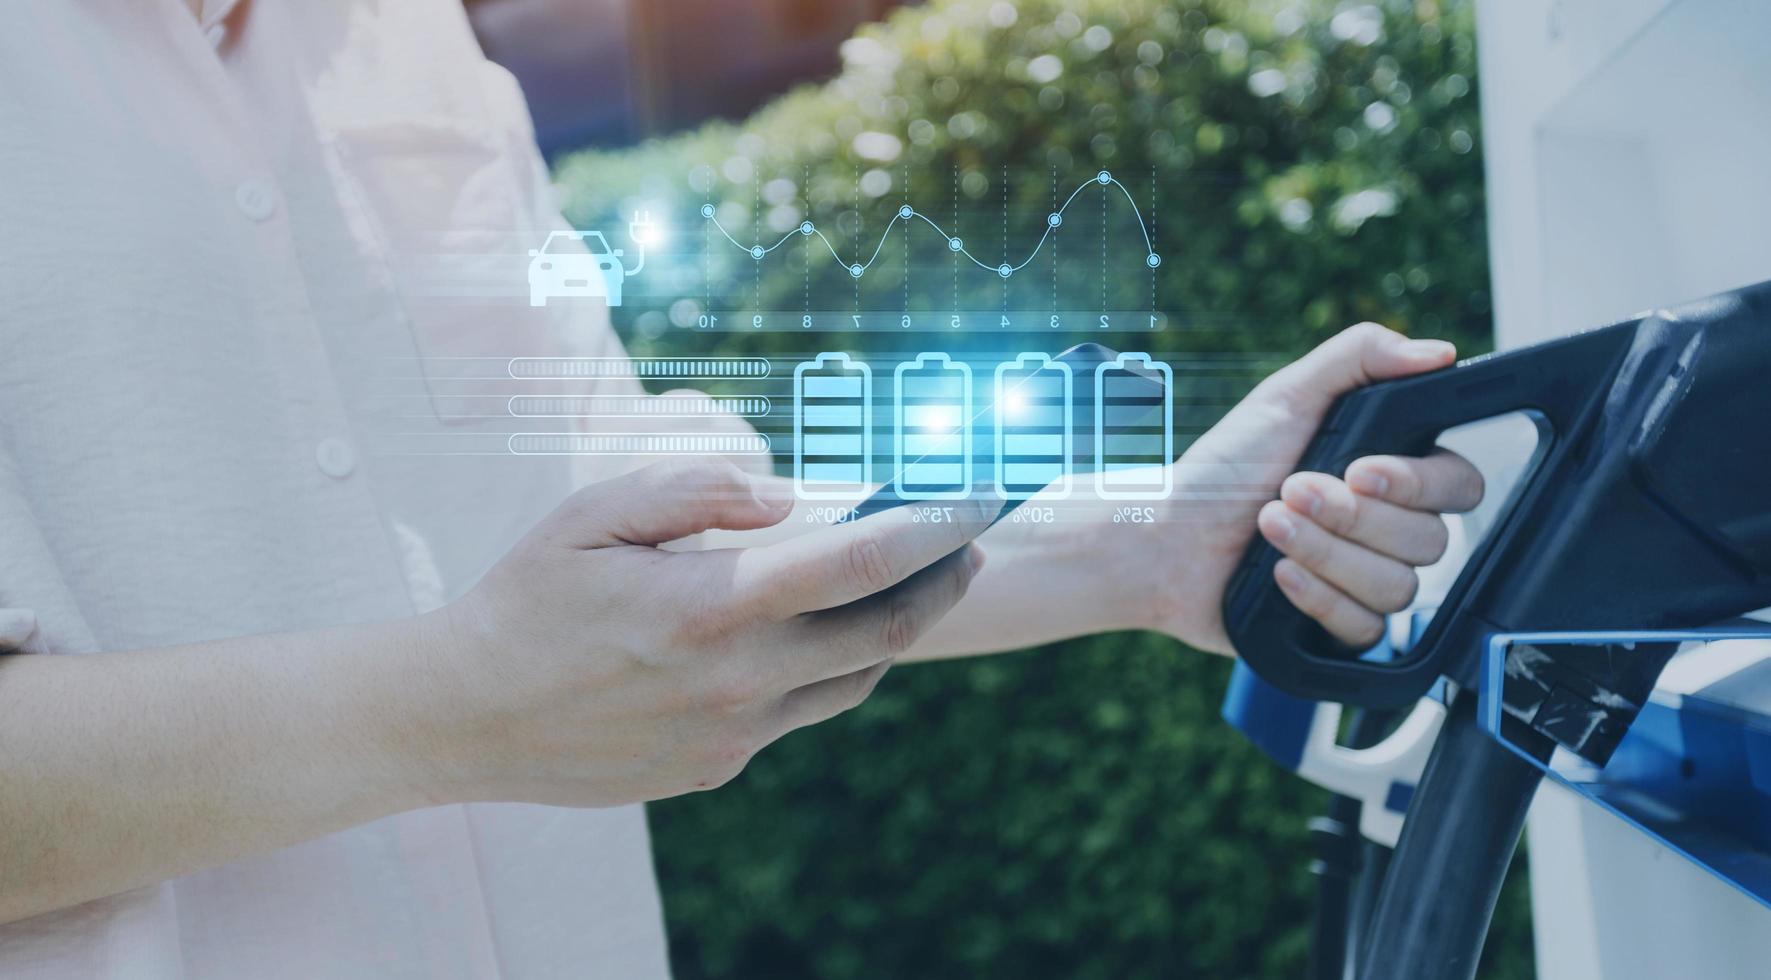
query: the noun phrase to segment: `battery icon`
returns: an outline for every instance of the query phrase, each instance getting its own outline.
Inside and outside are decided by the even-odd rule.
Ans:
[[[894,443],[894,491],[903,499],[960,499],[970,495],[972,488],[972,430],[971,419],[972,373],[968,364],[954,361],[945,353],[927,352],[919,354],[914,361],[900,363],[895,370],[896,408]]]
[[[1072,452],[1073,373],[1070,365],[1042,353],[1028,352],[997,366],[994,377],[994,469],[996,494],[1002,498],[1020,501],[1055,483],[1051,496],[1062,497],[1069,495]]]
[[[872,376],[870,366],[841,352],[826,352],[796,366],[794,376],[794,476],[796,493],[803,499],[847,499],[867,492],[872,486],[871,446],[872,440]]]
[[[1163,499],[1172,492],[1172,468],[1166,465],[1173,459],[1172,369],[1166,363],[1152,359],[1147,353],[1127,352],[1097,365],[1094,374],[1094,454],[1096,491],[1102,499]]]

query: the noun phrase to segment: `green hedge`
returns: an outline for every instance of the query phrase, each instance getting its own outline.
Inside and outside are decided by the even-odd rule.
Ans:
[[[1362,318],[1483,349],[1490,327],[1472,15],[1465,1],[1359,4],[1145,0],[939,0],[863,30],[840,78],[786,96],[738,126],[720,124],[623,152],[576,154],[557,166],[569,216],[582,226],[614,225],[633,200],[673,199],[689,215],[704,200],[765,227],[758,187],[780,177],[794,185],[784,208],[871,244],[898,202],[958,201],[957,235],[1015,250],[1022,228],[1002,228],[1001,212],[1042,214],[1057,182],[1108,167],[1128,180],[1158,178],[1159,307],[1182,313],[1163,349],[1269,365]],[[681,977],[1294,977],[1300,974],[1311,904],[1303,821],[1323,807],[1323,795],[1266,762],[1216,716],[1229,666],[1157,636],[1125,634],[1079,640],[1024,654],[896,669],[859,711],[780,741],[723,790],[659,803],[651,811],[676,968]],[[885,248],[880,269],[854,284],[827,260],[810,270],[798,258],[755,264],[728,245],[709,250],[681,288],[700,303],[701,281],[730,285],[726,308],[799,309],[808,293],[872,310],[990,309],[1004,300],[991,276],[904,275],[913,249]],[[831,342],[864,349],[876,335],[820,336],[669,329],[660,311],[635,302],[616,313],[635,350],[785,353]],[[1517,880],[1504,897],[1484,976],[1531,976],[1528,915]],[[1057,262],[1040,282],[1083,307],[1103,303],[1099,265]],[[1181,385],[1209,420],[1254,377],[1243,373],[1213,392],[1198,378]],[[1106,308],[1148,307],[1149,276],[1110,276]],[[873,130],[899,138],[898,160],[861,159],[852,137]],[[884,169],[891,189],[874,200],[855,191],[859,173]],[[1036,82],[1028,66],[1043,54],[1061,59],[1058,77]]]

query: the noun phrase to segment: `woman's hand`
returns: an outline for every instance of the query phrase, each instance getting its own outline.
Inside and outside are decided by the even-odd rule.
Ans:
[[[1459,456],[1443,450],[1425,458],[1377,456],[1355,460],[1342,480],[1320,473],[1291,472],[1336,397],[1362,385],[1446,367],[1456,358],[1453,345],[1437,340],[1414,340],[1367,322],[1345,330],[1263,381],[1176,463],[1175,492],[1166,505],[1164,543],[1170,548],[1154,605],[1158,627],[1201,649],[1233,654],[1221,617],[1221,602],[1230,577],[1256,531],[1284,554],[1273,575],[1286,598],[1345,643],[1365,647],[1382,637],[1383,617],[1410,604],[1418,586],[1415,568],[1435,562],[1445,552],[1447,533],[1440,513],[1468,511],[1481,501],[1483,486],[1479,471]]]
[[[789,513],[793,499],[776,483],[747,476],[728,463],[659,464],[580,491],[546,519],[466,596],[433,615],[429,625],[443,654],[428,673],[445,703],[424,782],[433,801],[493,799],[594,807],[654,799],[719,785],[736,775],[756,751],[788,731],[831,717],[863,700],[888,666],[961,598],[983,558],[970,540],[987,526],[993,502],[960,500],[942,509],[952,520],[927,524],[905,507],[764,547],[673,553],[656,545],[712,528],[751,529],[777,524]]]

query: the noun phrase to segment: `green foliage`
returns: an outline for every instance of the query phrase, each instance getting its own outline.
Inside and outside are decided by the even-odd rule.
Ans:
[[[1153,636],[1125,634],[1003,658],[903,668],[860,711],[839,723],[797,733],[757,759],[743,778],[715,795],[658,806],[654,817],[680,971],[685,975],[794,977],[1039,976],[1293,975],[1303,949],[1308,888],[1302,865],[1303,817],[1321,809],[1321,795],[1266,761],[1215,716],[1227,666]]]
[[[1179,0],[935,0],[861,32],[838,79],[788,95],[738,127],[720,124],[616,154],[578,154],[558,166],[568,215],[581,226],[612,225],[632,200],[671,199],[688,215],[705,199],[728,221],[770,242],[805,216],[869,248],[900,201],[950,206],[953,231],[988,254],[1025,252],[1027,232],[1081,176],[1110,167],[1145,205],[1155,194],[1156,306],[1180,316],[1159,342],[1172,358],[1230,356],[1270,366],[1361,318],[1482,349],[1490,332],[1472,16],[1465,2],[1351,4]],[[1107,635],[1006,657],[898,668],[860,710],[771,746],[728,788],[653,806],[652,818],[677,970],[682,977],[1295,977],[1301,972],[1311,905],[1303,824],[1324,796],[1269,763],[1216,717],[1229,666],[1152,635]],[[1107,276],[1064,239],[1023,284],[923,265],[930,241],[887,244],[877,268],[855,283],[826,256],[755,263],[724,242],[699,254],[679,288],[701,309],[882,309],[1149,309],[1150,275]],[[861,346],[877,337],[666,329],[660,312],[635,303],[616,312],[636,351],[785,352]],[[1518,881],[1504,896],[1484,975],[1530,976],[1529,926]],[[1211,421],[1253,378],[1234,375],[1217,390],[1195,378],[1183,389]],[[1080,238],[1137,232],[1126,215],[1103,215]],[[895,136],[899,156],[885,161],[863,133]],[[874,196],[858,191],[867,170],[882,170],[889,188]]]
[[[900,200],[940,214],[957,198],[950,230],[987,253],[1023,253],[1029,230],[1021,220],[1005,234],[998,215],[1005,193],[1012,213],[1038,220],[1051,206],[1053,170],[1062,190],[1099,168],[1111,168],[1146,200],[1145,179],[1159,178],[1155,250],[1163,256],[1159,305],[1183,312],[1185,331],[1164,341],[1198,351],[1290,351],[1362,318],[1477,345],[1487,341],[1489,322],[1472,33],[1466,9],[1391,3],[1373,45],[1339,40],[1325,4],[1292,5],[1270,15],[1276,4],[1176,3],[1171,0],[1024,0],[1017,6],[975,0],[911,9],[851,41],[849,66],[836,81],[783,98],[740,127],[719,125],[612,157],[591,153],[562,161],[567,215],[584,225],[617,224],[622,202],[637,195],[678,199],[684,213],[708,199],[728,223],[769,242],[804,216],[835,230],[846,255],[874,242]],[[861,309],[898,309],[903,253],[888,246],[878,268],[855,285],[827,256],[813,263],[809,290],[797,258],[771,256],[752,291],[752,261],[718,241],[705,270],[747,309],[798,309],[807,290],[827,309],[829,297],[854,298]],[[1148,276],[1113,277],[1103,304],[1097,264],[1059,259],[1061,307],[1135,309],[1149,305]],[[909,309],[989,309],[999,303],[1001,286],[988,273],[962,276],[955,296],[945,276],[911,276]],[[863,158],[856,136],[886,133],[904,146],[896,161]],[[891,188],[877,199],[856,192],[857,177],[871,169],[884,170]],[[779,178],[792,186],[780,221],[758,191]],[[782,340],[723,336],[722,348],[781,349]],[[1056,58],[1062,72],[1048,83],[1031,80],[1042,58]],[[1017,10],[1012,26],[992,26],[994,9]],[[1340,33],[1360,29],[1343,14]]]

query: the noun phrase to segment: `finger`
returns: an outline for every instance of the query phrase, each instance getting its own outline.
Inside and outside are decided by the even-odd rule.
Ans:
[[[717,434],[752,437],[757,434],[756,428],[744,417],[733,412],[730,407],[740,400],[712,396],[707,392],[687,387],[668,390],[661,395],[648,396],[649,408],[658,409],[656,416],[648,420],[647,427],[650,431],[698,435]],[[721,460],[730,462],[748,474],[755,476],[770,476],[773,472],[771,457],[765,453],[736,453],[717,456]],[[687,412],[673,411],[673,401],[685,401],[689,403]]]
[[[1257,521],[1264,537],[1284,554],[1374,612],[1391,613],[1405,608],[1413,600],[1419,581],[1412,568],[1394,559],[1328,533],[1310,519],[1294,512],[1285,504],[1275,501],[1263,508]]]
[[[1412,510],[1372,497],[1354,493],[1343,481],[1322,473],[1300,472],[1292,475],[1281,486],[1280,497],[1292,510],[1311,519],[1330,533],[1413,566],[1430,565],[1442,557],[1448,542],[1449,533],[1443,519],[1436,513]]]
[[[791,691],[783,697],[774,717],[775,739],[790,731],[818,723],[857,706],[869,696],[893,662],[888,660],[839,676],[819,681]]]
[[[832,608],[884,591],[960,548],[987,527],[1001,503],[995,500],[974,499],[906,505],[766,547],[749,549],[739,556],[736,566],[735,593],[780,616]]]
[[[654,545],[715,528],[741,530],[772,526],[787,516],[793,506],[792,496],[771,481],[753,480],[729,462],[689,459],[654,464],[624,476],[596,483],[575,493],[543,523],[541,530],[568,546],[586,549],[624,545]]]
[[[1412,339],[1375,323],[1362,323],[1344,329],[1274,375],[1266,382],[1286,392],[1289,398],[1312,417],[1319,415],[1338,395],[1377,381],[1416,374],[1448,366],[1456,359],[1455,346],[1442,340]]]
[[[1376,456],[1361,458],[1348,466],[1346,481],[1355,492],[1385,500],[1410,509],[1449,513],[1461,513],[1471,510],[1481,502],[1485,483],[1479,470],[1458,454],[1447,450],[1440,450],[1426,457]]]
[[[793,634],[783,648],[796,651],[782,666],[790,672],[788,683],[798,683],[838,676],[903,654],[961,600],[983,562],[983,551],[974,543],[920,571],[900,585],[880,594],[834,609],[809,614],[788,625]],[[806,648],[818,651],[816,659],[801,654]]]
[[[1288,558],[1277,562],[1274,571],[1274,577],[1282,592],[1296,608],[1318,622],[1335,638],[1352,647],[1363,649],[1373,645],[1384,636],[1384,621],[1376,614],[1360,605],[1336,588]]]

